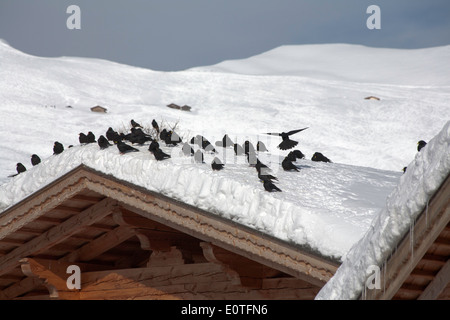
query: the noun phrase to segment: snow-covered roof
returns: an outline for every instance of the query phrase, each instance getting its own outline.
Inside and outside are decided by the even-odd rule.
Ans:
[[[289,242],[309,247],[321,255],[340,260],[367,229],[371,221],[383,206],[385,197],[396,186],[400,173],[332,163],[319,163],[308,160],[297,160],[296,164],[301,168],[299,172],[282,170],[280,166],[280,157],[266,152],[259,152],[258,157],[273,170],[272,172],[279,180],[277,184],[283,192],[272,193],[266,192],[258,178],[256,169],[248,165],[245,155],[236,156],[232,148],[215,147],[219,152],[215,154],[205,152],[205,163],[199,164],[194,162],[193,158],[182,153],[181,146],[169,147],[161,143],[163,150],[172,155],[171,159],[158,162],[148,150],[148,144],[141,146],[135,146],[140,152],[121,155],[116,145],[102,151],[97,144],[79,145],[68,148],[61,154],[48,157],[38,165],[15,177],[0,187],[0,210],[4,210],[45,186],[81,164],[101,172],[224,217]],[[210,164],[216,155],[226,164],[222,171],[212,171]]]
[[[381,267],[388,257],[395,249],[398,243],[414,224],[418,216],[426,207],[429,200],[435,193],[450,173],[450,120],[437,135],[417,154],[415,158],[407,168],[406,172],[401,178],[399,184],[389,196],[385,208],[376,216],[367,232],[349,251],[344,262],[340,266],[335,274],[317,295],[316,299],[356,299],[363,291],[371,266],[377,266]]]

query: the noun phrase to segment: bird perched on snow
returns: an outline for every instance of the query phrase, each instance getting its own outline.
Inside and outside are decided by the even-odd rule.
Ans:
[[[26,167],[21,163],[17,163],[16,166],[16,168],[17,174],[14,174],[7,177],[12,177],[16,176],[21,173],[26,171]]]
[[[246,140],[243,145],[244,152],[247,154],[247,153],[251,153],[255,154],[256,153],[255,149],[253,145],[250,141]]]
[[[122,141],[118,141],[117,143],[117,147],[121,155],[122,154],[123,154],[131,152],[138,152],[139,150],[133,147],[126,144]]]
[[[135,122],[132,118],[130,122],[132,127],[134,128],[138,127],[142,128],[142,127],[139,123]]]
[[[224,165],[217,157],[215,157],[212,162],[211,165],[212,169],[218,171],[222,169],[223,169]]]
[[[239,144],[235,143],[234,146],[234,150],[236,155],[240,155],[244,154],[244,149]]]
[[[419,140],[421,141],[418,141],[417,146],[417,150],[420,152],[422,148],[426,146],[427,143],[423,140]]]
[[[157,161],[160,161],[166,159],[171,158],[171,156],[162,151],[160,148],[158,148],[151,151]]]
[[[259,171],[258,174],[258,178],[263,181],[267,180],[271,181],[274,180],[279,181],[277,180],[279,179],[274,176],[270,174],[262,172],[263,171]]]
[[[282,162],[282,168],[286,171],[299,171],[299,168],[293,164],[289,158],[284,158]]]
[[[312,158],[311,159],[312,161],[321,162],[329,162],[330,164],[331,160],[326,157],[321,153],[319,152],[315,152]]]
[[[160,129],[158,124],[154,118],[152,121],[152,126],[156,131],[159,136]]]
[[[262,141],[258,141],[256,147],[257,151],[261,152],[265,152],[268,151],[268,150]]]
[[[35,166],[41,162],[41,160],[39,156],[35,154],[34,153],[31,157],[31,162],[33,166]]]
[[[263,182],[264,189],[269,192],[281,192],[281,188],[280,190],[270,179],[265,179],[267,180],[262,180]]]
[[[158,148],[159,150],[159,143],[156,141],[152,141],[149,146],[149,151],[152,152],[157,150]]]
[[[106,138],[102,135],[101,134],[97,142],[100,148],[101,149],[105,149],[107,148],[112,145],[109,142],[107,138]]]
[[[296,146],[299,143],[296,141],[294,141],[289,138],[289,136],[304,130],[308,128],[308,127],[305,128],[296,130],[288,131],[290,132],[274,133],[266,133],[269,135],[280,136],[282,137],[282,141],[278,146],[279,149],[283,150],[287,150],[292,148]]]
[[[88,142],[88,136],[87,138],[86,134],[82,133],[79,133],[79,140],[80,144],[87,144]]]
[[[90,130],[87,135],[87,143],[95,143],[96,141],[95,136]]]
[[[112,127],[109,127],[106,133],[106,138],[110,141],[112,141],[117,142],[120,138],[120,137],[119,133],[112,129]]]
[[[220,141],[216,142],[216,145],[225,148],[234,146],[234,142],[231,139],[227,134],[225,134],[220,143]]]
[[[57,141],[54,142],[53,150],[53,154],[59,154],[63,152],[64,150],[64,148],[62,144]]]

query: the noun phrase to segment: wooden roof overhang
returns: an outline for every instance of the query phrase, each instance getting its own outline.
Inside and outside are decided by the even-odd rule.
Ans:
[[[339,264],[311,252],[306,248],[283,241],[219,216],[123,181],[81,165],[0,214],[0,299],[52,298],[69,299],[313,299],[322,286],[332,277]],[[78,265],[81,270],[81,289],[67,289],[66,280],[70,275],[66,272],[69,265]]]
[[[450,174],[430,199],[427,205],[417,218],[415,222],[380,270],[381,288],[368,290],[362,294],[361,299],[428,300],[442,299],[446,300],[450,299]]]

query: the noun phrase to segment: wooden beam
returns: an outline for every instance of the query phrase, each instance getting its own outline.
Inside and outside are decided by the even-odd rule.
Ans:
[[[418,300],[433,300],[437,299],[442,292],[450,281],[450,259],[445,264],[419,297]]]
[[[49,298],[72,299],[79,299],[79,294],[78,290],[69,291],[67,287],[66,281],[69,275],[66,272],[67,268],[69,264],[48,260],[25,258],[20,261],[22,270],[24,274],[31,278],[36,278],[44,280],[42,283],[46,286],[49,291]]]
[[[6,255],[0,257],[0,275],[8,272],[19,265],[19,260],[31,255],[35,255],[47,249],[60,242],[83,229],[83,228],[100,220],[112,212],[113,208],[117,205],[117,201],[107,198],[63,222],[37,237],[36,237],[19,247],[15,249]]]
[[[95,239],[83,246],[77,250],[72,252],[60,260],[70,262],[81,261],[90,261],[98,256],[130,238],[135,235],[135,233],[132,228],[120,226],[112,230]]]

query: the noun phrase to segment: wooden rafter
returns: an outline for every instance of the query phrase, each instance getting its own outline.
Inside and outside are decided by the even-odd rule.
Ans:
[[[5,255],[0,258],[0,275],[8,272],[19,264],[19,260],[30,255],[34,255],[45,250],[50,247],[55,245],[65,239],[78,232],[85,227],[98,221],[112,212],[113,208],[117,205],[116,201],[106,198],[78,214],[72,217],[39,236],[36,237]]]

